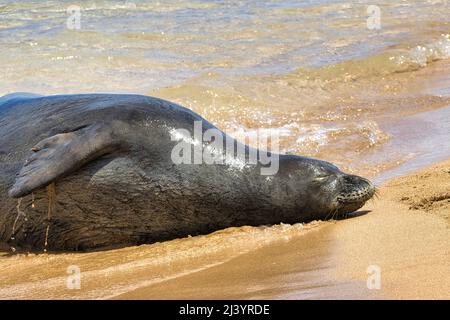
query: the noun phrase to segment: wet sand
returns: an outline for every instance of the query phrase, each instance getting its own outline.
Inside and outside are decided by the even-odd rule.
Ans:
[[[264,247],[217,266],[175,279],[166,281],[121,295],[120,299],[257,299],[261,298],[276,299],[330,298],[345,299],[374,298],[401,299],[449,299],[450,271],[450,230],[449,226],[450,200],[450,160],[410,175],[394,179],[381,187],[379,198],[365,206],[358,217],[327,223],[318,231],[280,244]],[[367,289],[368,266],[380,267],[380,289]]]

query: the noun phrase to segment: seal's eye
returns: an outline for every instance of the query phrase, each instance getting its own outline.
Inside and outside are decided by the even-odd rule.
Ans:
[[[328,179],[329,177],[329,175],[321,175],[314,178],[314,180],[318,182],[322,182]]]

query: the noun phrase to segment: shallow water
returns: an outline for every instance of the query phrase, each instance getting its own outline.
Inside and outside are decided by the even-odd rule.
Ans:
[[[450,2],[444,1],[376,2],[381,11],[381,28],[372,30],[367,27],[369,1],[346,2],[336,1],[151,1],[85,1],[80,4],[80,29],[68,29],[67,20],[74,11],[68,12],[71,1],[0,1],[0,95],[18,91],[46,94],[92,92],[129,92],[154,95],[178,102],[194,110],[240,140],[258,130],[279,135],[281,152],[307,155],[331,161],[348,171],[373,177],[378,182],[449,156],[448,148],[450,95]],[[106,298],[222,264],[263,246],[267,255],[277,248],[282,252],[283,241],[295,241],[286,248],[300,246],[298,237],[323,227],[324,222],[310,225],[278,226],[263,228],[235,228],[209,235],[144,246],[85,254],[29,255],[1,256],[0,298],[52,298],[56,297]],[[296,268],[279,255],[280,270],[292,270],[293,277],[275,278],[280,287],[272,289],[284,298],[295,292],[295,297],[318,297],[317,291],[296,284],[302,276],[312,288],[321,284],[313,280],[321,274],[307,272],[321,264],[317,259]],[[81,291],[68,291],[66,287],[67,268],[70,264],[80,266],[84,279]],[[320,251],[320,257],[330,257],[334,247],[321,244],[307,252]],[[238,286],[230,291],[253,290]],[[358,290],[350,284],[344,283],[350,290]]]

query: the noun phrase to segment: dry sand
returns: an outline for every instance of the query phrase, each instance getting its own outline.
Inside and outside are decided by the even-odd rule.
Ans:
[[[415,173],[391,180],[380,188],[379,197],[364,207],[361,216],[329,223],[318,231],[284,243],[264,247],[253,252],[242,255],[228,262],[205,270],[136,290],[119,296],[124,299],[140,299],[203,298],[207,299],[260,298],[290,299],[309,298],[357,298],[420,299],[424,298],[439,299],[450,299],[450,231],[449,224],[450,202],[450,160]],[[369,277],[368,268],[380,268],[380,289],[368,289],[367,282]]]

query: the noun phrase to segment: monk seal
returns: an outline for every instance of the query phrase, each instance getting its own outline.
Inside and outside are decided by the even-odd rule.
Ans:
[[[202,133],[214,129],[231,141],[233,147],[239,146],[249,152],[253,149],[231,138],[194,112],[171,102],[149,96],[118,94],[92,94],[41,96],[20,94],[0,98],[0,238],[4,243],[28,250],[40,250],[47,246],[51,250],[90,250],[148,243],[193,235],[204,234],[227,227],[248,225],[252,226],[303,222],[328,218],[357,210],[375,193],[375,189],[368,179],[343,173],[331,163],[302,156],[275,154],[278,158],[278,171],[272,175],[261,174],[264,164],[235,165],[234,160],[241,164],[237,151],[232,153],[232,161],[219,164],[174,163],[173,152],[179,142],[175,137],[180,127],[187,134],[193,137],[195,127],[200,121]],[[231,144],[215,146],[216,152],[225,153]],[[200,143],[200,149],[209,148],[208,144]],[[188,143],[198,143],[185,137]]]

